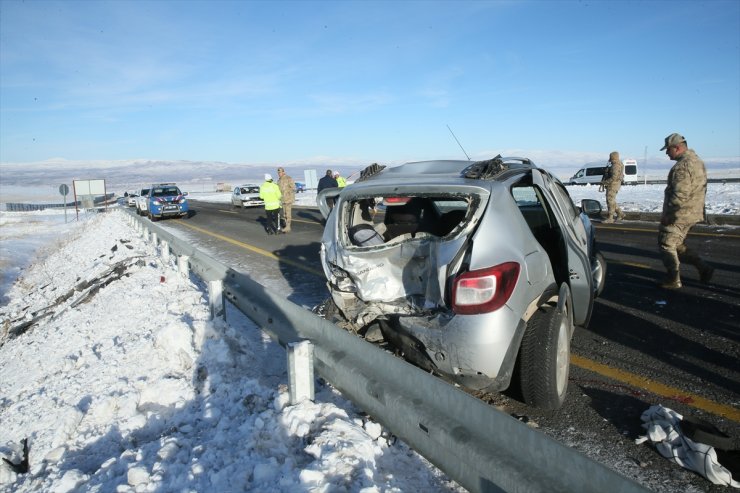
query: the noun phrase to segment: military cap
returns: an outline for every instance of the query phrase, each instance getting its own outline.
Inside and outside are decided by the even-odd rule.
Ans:
[[[667,149],[668,147],[673,146],[686,142],[686,139],[678,133],[673,133],[665,138],[665,144],[660,150],[662,151]]]

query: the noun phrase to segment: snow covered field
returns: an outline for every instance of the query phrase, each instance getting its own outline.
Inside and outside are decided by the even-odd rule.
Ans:
[[[657,184],[651,185],[640,185],[631,186],[622,186],[617,196],[617,200],[623,210],[633,212],[643,212],[658,213],[662,212],[664,185]],[[710,183],[707,190],[706,205],[707,214],[719,214],[740,215],[740,183]],[[599,192],[599,185],[587,185],[583,186],[567,186],[568,191],[576,204],[585,198],[599,200],[606,210],[605,192]],[[230,193],[215,193],[193,192],[191,196],[194,200],[199,200],[228,203],[230,199]],[[297,193],[297,204],[315,206],[315,192]]]

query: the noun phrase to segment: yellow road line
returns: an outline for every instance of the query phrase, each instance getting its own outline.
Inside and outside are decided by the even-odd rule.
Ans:
[[[314,220],[315,221],[304,220],[298,219],[294,217],[293,219],[292,217],[292,222],[296,222],[314,225],[322,226],[323,225],[319,222]],[[230,210],[218,209],[218,212],[226,213],[231,214],[237,214],[240,212],[236,210]]]
[[[292,220],[292,222],[297,222],[307,224],[322,226],[323,228],[323,226],[320,222],[313,220],[303,220],[293,217]]]
[[[617,264],[629,266],[648,270],[654,270],[652,267],[646,264],[638,263],[637,262],[621,261],[609,259],[607,259],[607,264]]]
[[[574,365],[610,378],[634,387],[640,388],[663,397],[678,398],[684,403],[693,407],[740,423],[740,409],[730,406],[718,403],[695,394],[678,389],[664,384],[652,381],[644,377],[622,370],[608,366],[578,355],[572,354],[571,361]]]
[[[227,237],[193,225],[186,222],[179,222],[184,226],[234,245],[275,260],[281,263],[284,263],[321,277],[324,277],[324,272],[308,267],[303,263],[287,258],[278,256],[273,253],[255,246]]]

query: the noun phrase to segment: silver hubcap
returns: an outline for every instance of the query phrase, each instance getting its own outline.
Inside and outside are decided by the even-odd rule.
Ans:
[[[558,331],[556,369],[556,380],[557,390],[559,395],[563,394],[567,384],[567,380],[569,363],[569,351],[568,316],[567,311],[563,313]]]

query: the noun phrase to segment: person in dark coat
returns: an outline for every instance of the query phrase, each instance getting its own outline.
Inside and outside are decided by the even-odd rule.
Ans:
[[[338,187],[337,180],[333,177],[333,173],[329,168],[326,172],[325,176],[320,179],[318,183],[317,189],[317,193],[319,193],[323,190],[327,188],[334,188]],[[334,199],[327,199],[327,204],[332,209],[334,204]]]

